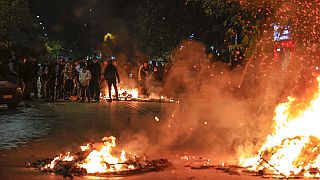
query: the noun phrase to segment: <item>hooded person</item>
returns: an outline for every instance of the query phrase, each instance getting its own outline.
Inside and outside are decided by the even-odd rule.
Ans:
[[[91,99],[89,89],[88,89],[90,81],[92,77],[90,72],[87,68],[86,65],[83,65],[83,67],[79,74],[79,80],[81,87],[81,98],[82,96],[81,102],[85,102],[85,97],[87,97],[89,103],[90,101],[91,103]]]
[[[117,79],[119,84],[120,83],[120,79],[117,68],[116,67],[113,63],[112,60],[109,60],[104,72],[104,76],[106,81],[107,81],[109,94],[109,98],[108,102],[112,102],[112,97],[111,90],[112,86],[113,86],[115,90],[116,99],[118,102],[119,98],[118,96]]]

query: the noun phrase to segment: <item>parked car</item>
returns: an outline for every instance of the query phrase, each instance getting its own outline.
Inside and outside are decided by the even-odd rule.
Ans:
[[[16,85],[8,81],[0,81],[0,104],[5,104],[11,109],[15,109],[18,107],[19,103],[21,103],[23,98],[22,91],[22,89]]]

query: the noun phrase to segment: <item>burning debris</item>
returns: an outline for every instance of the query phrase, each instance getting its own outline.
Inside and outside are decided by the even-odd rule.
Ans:
[[[261,175],[266,175],[274,177],[290,178],[295,177],[299,177],[320,178],[320,133],[319,129],[320,105],[320,77],[317,78],[318,84],[318,90],[309,101],[305,102],[305,99],[301,100],[289,97],[287,102],[278,105],[274,119],[274,132],[266,138],[267,140],[260,150],[258,156],[251,158],[240,158],[240,164],[248,170],[255,172]]]
[[[135,155],[131,155],[130,158],[126,156],[126,152],[122,149],[121,153],[112,152],[116,146],[116,138],[111,136],[109,137],[104,137],[101,143],[88,144],[80,147],[81,151],[74,154],[69,153],[61,154],[53,159],[48,159],[38,160],[34,162],[30,163],[31,162],[26,163],[26,167],[32,167],[38,169],[43,172],[58,174],[63,176],[66,178],[73,178],[73,176],[83,176],[87,175],[96,176],[121,176],[130,175],[154,171],[159,171],[163,170],[169,166],[170,164],[167,159],[149,160],[139,158]]]
[[[138,88],[128,88],[124,86],[119,86],[118,89],[118,96],[120,100],[129,101],[134,101],[153,102],[160,102],[173,103],[178,101],[173,100],[175,99],[165,97],[165,96],[154,94],[156,93],[152,93],[148,96],[145,96],[143,97],[139,95],[139,91]],[[105,100],[109,99],[108,90],[106,87],[101,93],[101,98]],[[114,89],[111,90],[112,98],[115,99],[116,97],[116,93]]]

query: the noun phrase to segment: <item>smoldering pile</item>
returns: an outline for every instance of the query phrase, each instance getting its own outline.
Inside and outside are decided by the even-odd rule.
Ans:
[[[101,143],[93,143],[85,145],[80,147],[81,151],[74,153],[68,152],[52,158],[43,159],[32,162],[28,162],[24,165],[28,168],[34,168],[42,172],[49,173],[53,173],[59,175],[61,175],[65,178],[69,178],[71,179],[75,176],[101,176],[105,177],[122,176],[135,175],[137,174],[155,171],[161,171],[170,166],[171,163],[166,159],[161,159],[149,160],[145,157],[141,158],[134,154],[130,154],[128,158],[124,150],[120,151],[113,150],[116,148],[115,137],[110,136],[103,138]]]
[[[74,176],[86,176],[86,175],[102,177],[111,177],[126,176],[135,175],[143,173],[159,171],[162,171],[170,166],[171,163],[166,159],[147,160],[143,160],[129,161],[125,163],[121,163],[121,164],[132,165],[137,168],[134,169],[117,171],[104,173],[95,173],[91,174],[86,171],[86,169],[82,168],[77,165],[79,163],[76,161],[59,161],[55,167],[56,168],[50,169],[46,168],[46,165],[53,161],[53,159],[47,158],[49,159],[45,159],[37,160],[33,162],[27,162],[25,166],[28,168],[33,168],[42,172],[47,173],[52,173],[57,175],[61,175],[65,178],[68,178],[73,179]],[[79,159],[83,158],[80,154]],[[112,164],[108,164],[106,165],[110,165]]]

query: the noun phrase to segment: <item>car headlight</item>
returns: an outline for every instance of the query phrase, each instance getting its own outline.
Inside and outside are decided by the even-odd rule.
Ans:
[[[17,93],[21,93],[22,94],[23,93],[21,88],[19,86],[16,90]]]

